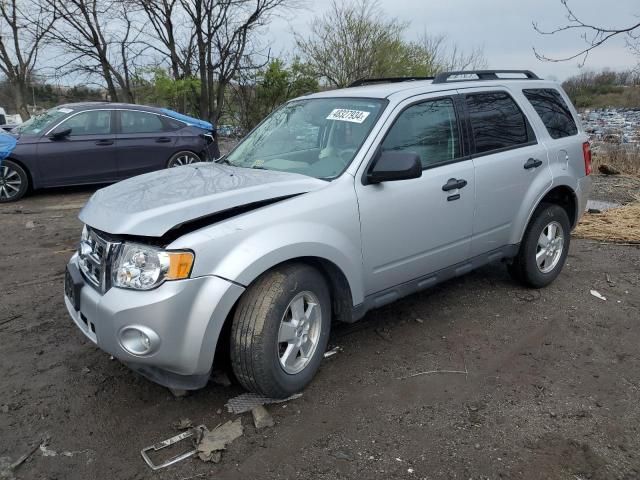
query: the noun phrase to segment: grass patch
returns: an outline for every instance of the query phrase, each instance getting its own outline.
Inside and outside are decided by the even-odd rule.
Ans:
[[[619,208],[615,208],[598,214],[585,214],[573,233],[575,237],[595,240],[604,242],[634,244],[640,245],[640,200],[633,203]]]

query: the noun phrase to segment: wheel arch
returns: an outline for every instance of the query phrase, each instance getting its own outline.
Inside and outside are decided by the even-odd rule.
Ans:
[[[555,204],[560,206],[565,209],[569,218],[572,230],[576,225],[577,221],[580,217],[578,210],[579,204],[575,190],[571,186],[564,184],[553,186],[538,198],[534,206],[527,212],[526,221],[520,223],[514,233],[516,237],[512,239],[512,243],[517,244],[521,242],[527,227],[532,220],[534,214],[541,204],[546,203]]]

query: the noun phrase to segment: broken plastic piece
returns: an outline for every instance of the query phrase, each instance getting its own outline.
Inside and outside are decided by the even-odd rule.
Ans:
[[[605,297],[597,291],[595,290],[590,290],[591,295],[604,301],[606,301],[606,297]]]
[[[148,447],[143,448],[141,451],[141,455],[145,462],[151,469],[155,471],[177,463],[196,454],[198,450],[194,448],[186,452],[175,456],[160,464],[154,464],[147,453],[151,451],[159,451],[197,434],[199,435],[207,429],[203,424],[187,431]]]
[[[324,354],[324,358],[328,358],[342,351],[342,348],[338,346],[337,346],[332,349],[325,352]]]

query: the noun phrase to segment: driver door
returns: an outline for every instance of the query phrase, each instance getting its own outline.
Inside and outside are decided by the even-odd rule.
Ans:
[[[44,186],[69,185],[74,184],[112,182],[118,179],[118,168],[116,152],[116,139],[113,127],[114,123],[114,112],[110,110],[87,110],[76,114],[66,119],[51,132],[40,139],[37,150],[39,164]],[[51,133],[60,132],[70,130],[68,135],[57,138],[52,137]]]
[[[464,148],[454,95],[436,97],[427,95],[413,98],[398,106],[379,135],[379,140],[373,144],[384,150],[417,153],[420,157],[423,168],[422,178],[366,185],[360,180],[369,167],[362,168],[355,185],[359,203],[366,295],[378,295],[388,299],[388,295],[403,296],[403,283],[407,288],[428,286],[434,279],[432,274],[464,261],[470,257],[475,194],[474,167]],[[460,180],[461,188],[449,188],[451,179]]]

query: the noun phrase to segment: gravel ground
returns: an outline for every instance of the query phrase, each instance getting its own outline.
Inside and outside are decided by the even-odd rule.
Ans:
[[[190,459],[153,474],[141,459],[140,449],[176,434],[172,424],[184,417],[211,427],[237,417],[226,412],[224,403],[241,392],[240,387],[213,385],[182,399],[136,375],[88,342],[68,318],[62,299],[62,273],[80,234],[77,211],[92,192],[87,189],[66,189],[37,194],[19,203],[0,206],[0,223],[3,241],[0,251],[0,360],[0,478],[11,477],[5,468],[48,438],[46,445],[36,449],[15,471],[16,479],[210,479],[284,478],[329,479],[343,478],[474,479],[520,478],[587,479],[640,478],[640,356],[637,349],[640,342],[640,249],[574,240],[564,272],[552,286],[535,292],[513,284],[499,263],[367,314],[362,323],[335,326],[330,342],[343,350],[324,362],[316,379],[298,400],[268,407],[276,425],[256,432],[249,413],[241,416],[245,434],[230,445],[218,465]],[[403,376],[434,370],[457,372]],[[589,294],[591,288],[601,292],[606,302]]]

